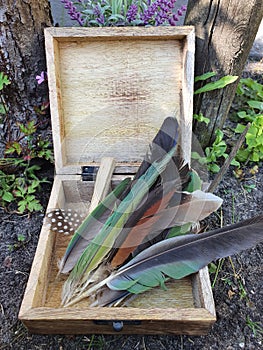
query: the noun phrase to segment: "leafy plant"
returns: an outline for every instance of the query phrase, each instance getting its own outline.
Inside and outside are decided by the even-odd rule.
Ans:
[[[18,249],[22,247],[24,247],[24,246],[26,242],[26,237],[22,234],[18,234],[17,237],[17,242],[13,244],[9,244],[8,247],[9,251],[11,252]]]
[[[13,140],[10,132],[8,132],[8,140],[3,141],[5,148],[4,152],[5,158],[0,158],[0,204],[8,210],[14,210],[20,213],[37,211],[43,209],[36,195],[42,183],[46,182],[46,179],[39,179],[36,174],[40,167],[36,165],[32,165],[30,161],[35,158],[43,158],[49,161],[53,161],[53,156],[49,141],[41,138],[38,132],[38,127],[41,125],[42,121],[37,124],[34,120],[30,120],[23,123],[18,123],[18,136]],[[9,129],[11,128],[11,120],[9,111],[2,94],[1,95],[0,113],[6,118]],[[45,103],[39,108],[35,108],[35,111],[40,118],[46,114],[49,103]],[[0,91],[4,89],[5,85],[11,84],[7,76],[0,72]]]
[[[217,163],[222,158],[227,158],[228,154],[226,153],[227,145],[224,139],[224,133],[219,129],[215,131],[216,138],[211,146],[206,148],[204,152],[206,156],[201,156],[196,152],[192,152],[192,158],[197,160],[201,164],[206,164],[208,170],[213,173],[219,173],[220,167]],[[221,89],[234,82],[238,79],[238,76],[233,76],[229,75],[221,78],[212,82],[207,83],[195,91],[194,94],[198,94],[207,92],[212,91],[217,89]],[[215,72],[208,72],[195,78],[195,83],[200,81],[204,81],[217,75]],[[209,124],[210,120],[201,113],[199,114],[194,114],[193,118],[199,122],[203,122],[207,125]],[[238,160],[234,160],[230,163],[233,165],[240,166]]]
[[[240,162],[249,162],[247,161],[257,162],[263,160],[263,85],[250,78],[245,79],[241,79],[238,85],[235,98],[232,107],[232,112],[231,116],[232,120],[239,122],[234,130],[236,134],[242,133],[246,126],[247,122],[252,123],[246,135],[246,142],[237,153],[236,159]]]
[[[205,156],[201,156],[196,152],[192,152],[192,158],[196,160],[201,164],[205,164],[206,165],[208,170],[213,173],[218,173],[220,169],[220,167],[217,163],[220,159],[221,158],[227,158],[228,154],[226,153],[227,145],[225,141],[223,140],[224,134],[221,130],[217,129],[215,133],[216,137],[215,140],[212,145],[205,148]],[[230,164],[235,165],[239,165],[238,161],[234,161]]]
[[[0,171],[0,201],[1,205],[8,209],[11,206],[18,211],[18,213],[22,214],[27,211],[30,212],[42,210],[42,207],[39,201],[36,197],[36,193],[39,188],[41,184],[47,182],[46,178],[39,180],[35,173],[41,168],[35,165],[31,165],[31,166],[27,163],[20,161],[18,166],[21,168],[19,177],[14,174],[8,174],[1,170]]]
[[[246,135],[246,143],[238,152],[236,157],[238,161],[243,162],[251,161],[256,162],[263,160],[263,114],[259,114],[261,115],[256,116],[249,129]],[[237,133],[242,133],[246,126],[242,124],[238,124],[234,131]]]
[[[257,116],[263,112],[263,85],[254,80],[250,78],[242,78],[239,83],[236,91],[236,95],[232,105],[232,109],[231,118],[235,121],[249,122],[253,122]]]

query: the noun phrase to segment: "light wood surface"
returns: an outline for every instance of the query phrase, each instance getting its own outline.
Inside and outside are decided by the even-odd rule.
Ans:
[[[122,28],[49,28],[45,30],[47,63],[50,91],[50,101],[57,174],[80,174],[80,165],[87,165],[93,162],[100,162],[102,157],[114,157],[119,164],[141,162],[148,145],[167,116],[175,116],[181,125],[181,141],[184,157],[189,160],[188,150],[191,146],[194,45],[194,27],[170,28]]]
[[[115,159],[111,157],[106,157],[101,159],[101,163],[96,177],[96,180],[92,197],[89,210],[90,212],[94,210],[103,198],[104,199],[109,192],[110,187],[111,183],[112,175],[114,171],[115,167]]]

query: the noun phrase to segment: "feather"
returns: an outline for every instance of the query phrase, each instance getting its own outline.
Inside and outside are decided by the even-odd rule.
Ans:
[[[70,272],[87,246],[90,241],[94,238],[101,229],[117,202],[119,197],[125,189],[130,183],[130,178],[126,178],[109,194],[105,198],[86,218],[81,224],[76,231],[68,245],[65,253],[60,263],[59,273],[66,273]]]
[[[64,303],[71,298],[74,293],[74,290],[84,283],[85,287],[89,281],[90,273],[96,269],[99,266],[110,251],[116,239],[130,216],[138,206],[150,188],[155,182],[160,174],[164,171],[167,165],[173,157],[176,150],[176,144],[160,161],[156,161],[151,165],[148,168],[144,174],[135,182],[127,196],[121,202],[118,207],[108,218],[100,231],[88,245],[75,265],[63,287],[62,296],[62,303]]]
[[[189,224],[195,223],[203,219],[215,211],[220,207],[222,203],[222,199],[210,193],[206,193],[199,190],[197,190],[192,193],[187,193],[182,204],[177,205],[177,206],[162,210],[159,211],[150,217],[144,218],[140,221],[140,226],[136,229],[140,230],[140,234],[146,238],[146,241],[151,241],[167,228],[173,228],[174,226],[181,227],[184,225]]]
[[[52,210],[48,211],[45,217],[44,223],[49,229],[51,231],[55,233],[57,232],[61,234],[68,235],[69,235],[73,234],[78,227],[79,227],[82,222],[84,218],[84,215],[70,209],[65,210],[63,209],[57,209],[59,208]]]
[[[164,121],[149,147],[147,152],[134,178],[135,181],[140,178],[145,172],[149,167],[152,164],[156,161],[158,161],[162,158],[176,145],[178,141],[179,131],[179,126],[176,118],[168,117]]]
[[[191,234],[173,238],[160,242],[149,248],[137,256],[124,266],[100,283],[100,292],[96,297],[96,301],[92,306],[110,306],[127,297],[130,293],[135,294],[139,294],[154,287],[163,286],[167,278],[179,279],[196,272],[212,261],[221,258],[238,253],[255,245],[263,241],[263,214],[251,219],[243,221],[233,225],[228,226],[201,234]],[[90,296],[96,289],[85,292],[87,293],[81,297]]]
[[[174,180],[159,183],[156,187],[150,190],[145,201],[140,205],[138,210],[137,210],[131,215],[117,239],[115,243],[116,249],[112,251],[108,259],[111,263],[111,267],[116,268],[126,261],[131,253],[138,248],[148,234],[151,228],[149,226],[147,230],[141,230],[141,225],[155,214],[166,208],[169,204],[171,198],[175,195],[175,191],[179,191],[189,182],[190,176],[190,172],[188,164],[183,166],[182,160],[178,157],[173,157],[173,161],[176,161],[175,168],[179,169],[178,176],[174,175]],[[154,225],[155,221],[159,219],[156,215],[151,221],[151,227]],[[177,192],[178,197],[181,198],[181,193]]]

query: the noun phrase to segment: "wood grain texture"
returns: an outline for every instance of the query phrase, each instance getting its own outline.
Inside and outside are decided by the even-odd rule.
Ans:
[[[186,159],[190,157],[191,138],[189,134],[192,118],[193,62],[194,52],[194,31],[192,27],[181,28],[50,28],[46,29],[46,48],[50,93],[52,124],[57,174],[80,174],[80,166],[100,161],[102,157],[114,157],[119,164],[141,162],[148,145],[167,116],[175,116],[182,125],[182,135],[181,139]]]
[[[196,45],[195,76],[211,71],[217,72],[217,76],[211,80],[214,80],[226,75],[236,75],[240,77],[244,68],[247,58],[263,16],[263,4],[262,0],[251,0],[247,1],[233,0],[189,0],[185,21],[186,24],[195,26],[196,34]],[[203,123],[195,123],[194,131],[202,145],[205,146],[213,139],[213,134],[216,129],[221,128],[228,114],[236,90],[237,82],[222,89],[194,96],[194,113],[198,114],[202,113],[212,121],[207,126]],[[204,82],[197,84],[196,89],[205,84]]]

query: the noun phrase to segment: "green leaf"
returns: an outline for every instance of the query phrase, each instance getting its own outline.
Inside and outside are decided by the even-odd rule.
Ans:
[[[19,201],[18,206],[18,210],[20,213],[24,213],[26,209],[26,205],[27,205],[26,201],[22,200],[23,201]]]
[[[41,205],[37,199],[34,199],[34,200],[28,203],[27,208],[30,212],[37,211],[39,211],[43,209],[42,205]]]
[[[3,74],[5,73],[1,72],[0,73],[0,90],[2,90],[4,86],[5,85],[9,85],[10,83],[10,82],[7,76]]]
[[[226,76],[214,82],[209,83],[205,85],[199,89],[194,92],[194,94],[198,94],[211,91],[218,89],[221,89],[230,84],[234,82],[238,79],[238,76]]]
[[[11,202],[14,200],[14,195],[13,197],[12,193],[8,192],[4,192],[3,196],[2,194],[2,199],[5,201],[10,203]]]
[[[247,147],[246,149],[239,149],[237,153],[236,158],[239,160],[237,161],[243,162],[247,161],[250,155],[250,151]]]
[[[213,163],[212,164],[208,164],[208,168],[210,172],[211,171],[213,173],[218,173],[220,169],[220,168],[217,164]]]
[[[236,132],[234,133],[242,133],[246,127],[245,125],[239,123],[238,125],[237,123],[237,125],[234,131]]]
[[[0,114],[5,114],[6,112],[4,105],[1,103],[0,104]]]
[[[194,119],[200,122],[204,122],[207,126],[209,124],[210,120],[209,118],[204,117],[202,113],[198,114],[194,114],[193,117]]]
[[[240,166],[240,162],[239,162],[235,159],[233,159],[230,164],[233,166],[241,167]]]
[[[202,183],[201,179],[197,173],[197,172],[192,169],[190,173],[190,177],[191,179],[190,181],[184,190],[184,191],[191,192],[191,193],[197,190],[201,190],[202,184]]]
[[[18,241],[21,242],[25,242],[25,236],[22,234],[18,234],[17,237]]]
[[[247,101],[248,105],[253,108],[256,109],[261,110],[259,111],[263,111],[263,102],[250,100],[251,101]]]
[[[208,79],[216,75],[216,73],[214,72],[209,72],[205,73],[202,75],[195,77],[194,82],[203,81]]]

